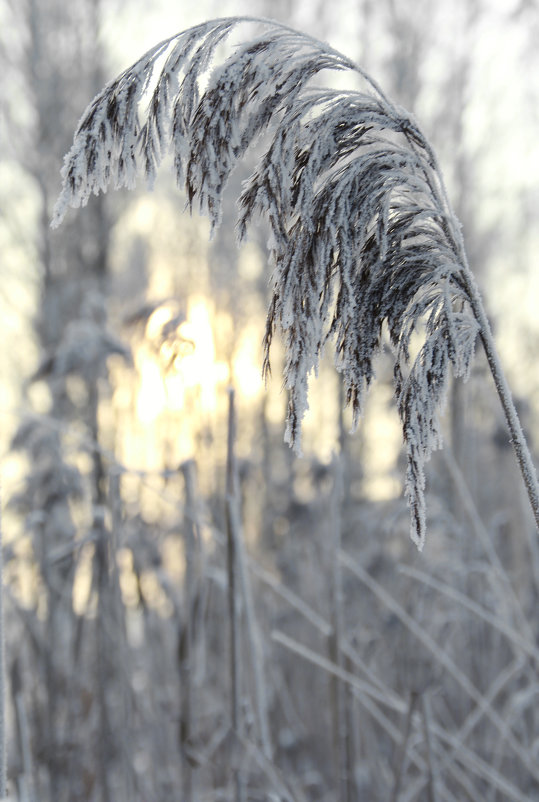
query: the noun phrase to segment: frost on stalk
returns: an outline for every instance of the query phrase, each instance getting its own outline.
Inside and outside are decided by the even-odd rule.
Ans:
[[[382,327],[386,323],[394,355],[395,396],[402,424],[408,462],[405,491],[411,512],[412,537],[421,549],[425,536],[424,465],[441,440],[438,412],[443,403],[449,373],[467,378],[478,328],[469,306],[469,283],[464,276],[464,256],[458,225],[448,202],[433,151],[411,116],[388,100],[370,77],[331,47],[282,25],[246,18],[228,18],[202,24],[162,42],[97,95],[81,119],[63,169],[63,188],[52,223],[59,225],[68,206],[84,205],[92,192],[104,191],[110,185],[131,187],[142,171],[151,185],[165,151],[172,149],[176,179],[186,192],[189,205],[209,215],[213,228],[219,224],[222,193],[233,168],[263,131],[270,130],[269,142],[239,199],[238,238],[243,239],[253,215],[265,216],[271,228],[272,295],[266,324],[264,370],[268,373],[270,345],[277,328],[285,343],[285,382],[290,394],[286,439],[299,450],[301,422],[307,407],[307,381],[329,339],[335,343],[336,361],[357,426],[366,391],[374,377],[373,359],[381,347]],[[338,91],[313,86],[311,79],[324,70],[356,71],[366,82],[368,91]],[[236,25],[257,22],[262,32],[218,61],[218,47]],[[149,95],[148,107],[141,113],[141,100]]]

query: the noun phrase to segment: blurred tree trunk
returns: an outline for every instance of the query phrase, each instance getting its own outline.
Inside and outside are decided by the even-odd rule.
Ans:
[[[71,506],[79,491],[76,471],[65,460],[61,434],[66,422],[81,420],[92,439],[97,437],[97,374],[83,376],[76,366],[62,371],[54,360],[68,325],[82,315],[99,320],[104,304],[108,263],[110,219],[102,197],[89,204],[89,214],[78,217],[58,235],[50,230],[52,206],[60,185],[59,168],[81,108],[104,83],[103,55],[99,41],[99,0],[83,0],[67,5],[59,0],[25,0],[13,7],[19,41],[10,65],[23,85],[22,102],[27,113],[13,117],[9,133],[14,156],[36,188],[38,210],[34,230],[24,234],[35,240],[35,272],[40,286],[39,301],[33,328],[42,360],[36,376],[47,385],[48,419],[41,419],[40,426],[49,432],[29,441],[30,473],[27,478],[26,512],[42,521],[34,531],[34,547],[40,570],[46,613],[44,628],[46,650],[44,686],[41,693],[46,709],[45,743],[36,744],[37,760],[45,761],[50,788],[39,796],[59,802],[87,798],[88,787],[82,787],[80,777],[84,773],[90,785],[100,783],[88,752],[88,732],[69,731],[76,719],[73,709],[82,690],[72,670],[77,622],[73,607],[73,585],[76,566],[75,529]],[[94,502],[102,501],[102,467],[94,447],[93,470],[95,481]],[[74,397],[70,387],[70,373],[83,383],[83,394]],[[79,777],[75,785],[68,779]]]

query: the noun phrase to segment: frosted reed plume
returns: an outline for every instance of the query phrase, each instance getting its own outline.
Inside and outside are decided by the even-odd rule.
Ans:
[[[244,17],[214,20],[186,30],[157,45],[98,94],[83,115],[63,168],[63,186],[52,224],[58,226],[69,206],[85,205],[92,193],[133,185],[141,172],[151,186],[164,154],[172,149],[177,182],[186,192],[189,206],[209,215],[213,229],[219,224],[222,193],[234,167],[261,133],[270,130],[269,142],[239,199],[238,233],[241,241],[253,216],[260,214],[269,221],[273,293],[268,312],[265,339],[264,373],[269,373],[269,351],[276,328],[281,332],[286,349],[285,380],[290,398],[285,438],[299,451],[301,422],[308,405],[308,377],[316,369],[326,341],[334,341],[336,360],[356,426],[363,412],[365,392],[374,378],[373,360],[382,347],[382,328],[387,325],[394,361],[394,387],[407,455],[405,491],[411,513],[411,536],[421,549],[426,533],[424,464],[442,441],[438,413],[444,400],[449,375],[468,378],[477,337],[481,336],[515,443],[522,434],[494,349],[486,317],[464,252],[459,225],[448,201],[434,152],[412,116],[388,100],[374,81],[350,60],[322,42],[277,23]],[[314,85],[312,79],[326,70],[350,71],[362,77],[367,91],[339,91]],[[534,469],[525,444],[516,450],[534,511],[539,521],[539,497]],[[222,42],[239,23],[257,23],[259,32],[224,58]],[[149,105],[142,110],[140,101],[149,96]]]

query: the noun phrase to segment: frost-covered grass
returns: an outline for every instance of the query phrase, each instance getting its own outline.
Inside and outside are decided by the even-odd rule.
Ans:
[[[8,656],[17,726],[11,725],[9,775],[19,788],[19,800],[135,799],[236,800],[238,791],[247,799],[312,800],[438,800],[487,799],[497,802],[533,800],[539,790],[537,696],[539,691],[535,579],[521,530],[496,523],[519,512],[492,494],[483,508],[476,507],[456,466],[449,487],[443,462],[434,459],[429,544],[421,559],[402,533],[407,529],[405,501],[375,503],[343,490],[344,481],[360,482],[360,455],[354,453],[348,478],[337,460],[328,466],[297,460],[264,484],[261,463],[252,458],[238,475],[231,430],[229,466],[218,467],[218,494],[202,497],[194,461],[160,475],[138,476],[139,485],[170,511],[165,520],[147,521],[134,504],[133,479],[128,468],[105,459],[108,493],[99,519],[86,493],[81,521],[94,518],[90,533],[83,524],[74,535],[72,557],[80,580],[89,570],[91,583],[86,603],[74,608],[67,598],[57,599],[44,561],[36,605],[23,606],[8,596]],[[481,441],[483,481],[494,488],[507,475],[500,452],[487,437]],[[55,653],[43,636],[38,601],[45,594],[55,606]],[[266,445],[272,465],[282,464],[286,447],[275,430]],[[48,715],[54,715],[55,739],[48,740]],[[17,559],[8,561],[8,577],[17,575]],[[299,499],[294,488],[301,472],[303,496]],[[121,489],[128,478],[131,486],[127,503]],[[67,553],[52,553],[48,559],[66,559]],[[47,707],[51,693],[56,699],[54,712]],[[52,771],[56,796],[50,794]]]

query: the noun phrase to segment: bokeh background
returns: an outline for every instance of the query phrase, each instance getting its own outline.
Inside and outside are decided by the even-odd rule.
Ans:
[[[262,342],[269,293],[265,227],[258,224],[240,251],[234,238],[235,196],[255,163],[254,153],[233,176],[221,228],[210,242],[208,220],[190,215],[166,165],[154,189],[100,195],[53,231],[49,225],[60,184],[60,168],[78,120],[93,94],[156,42],[210,17],[247,14],[277,19],[326,41],[360,63],[393,99],[415,115],[437,151],[531,449],[539,435],[539,269],[539,4],[534,0],[284,0],[171,2],[167,0],[0,0],[0,309],[5,341],[0,353],[0,473],[2,485],[10,798],[32,802],[204,800],[409,800],[539,800],[539,543],[486,363],[479,349],[471,379],[451,384],[444,420],[446,449],[431,460],[428,478],[429,535],[421,555],[409,540],[408,512],[402,496],[401,432],[392,399],[391,366],[382,355],[364,419],[354,436],[330,353],[313,381],[300,459],[283,442],[286,403],[278,342],[273,348],[272,379],[265,388],[261,378]],[[230,525],[230,483],[227,491],[228,388],[235,388],[236,517]],[[230,569],[230,543],[236,551],[236,576]]]

